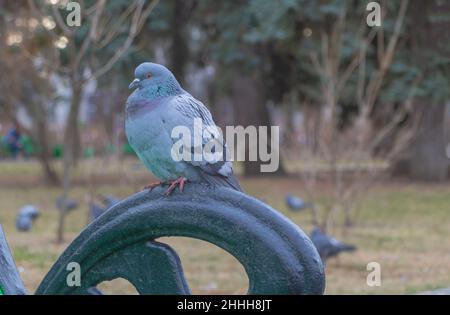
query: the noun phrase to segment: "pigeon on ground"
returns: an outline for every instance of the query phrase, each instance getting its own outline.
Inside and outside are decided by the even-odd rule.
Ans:
[[[26,232],[30,230],[32,226],[33,221],[32,220],[30,217],[27,217],[18,215],[16,218],[16,229],[21,232]]]
[[[69,199],[66,200],[66,207],[64,207],[64,204],[63,197],[58,197],[56,201],[56,207],[61,211],[65,209],[68,211],[70,211],[75,209],[78,207],[78,203],[76,201]]]
[[[24,216],[26,216],[32,218],[33,220],[37,218],[39,215],[39,211],[37,207],[33,205],[26,205],[20,209],[19,215]]]
[[[23,232],[28,231],[31,229],[33,221],[38,218],[39,214],[39,212],[38,208],[33,205],[27,205],[23,207],[22,207],[19,212],[16,218],[16,229]]]
[[[232,163],[226,159],[226,145],[219,132],[208,109],[200,102],[183,89],[169,69],[156,63],[144,62],[135,69],[135,78],[128,88],[136,90],[127,98],[126,108],[125,132],[130,145],[144,164],[161,182],[145,186],[150,189],[159,185],[169,184],[166,195],[170,194],[178,185],[181,192],[186,182],[204,182],[216,186],[223,186],[242,191],[240,185],[233,174]],[[194,139],[194,121],[200,121],[202,126],[202,133],[200,141],[186,141],[180,148],[186,151],[173,150],[174,146],[180,139],[171,137],[175,127],[183,127],[188,130]],[[194,159],[195,153],[202,153],[207,144],[211,146],[213,142],[215,150],[209,152],[216,153],[213,157]],[[191,154],[191,159],[181,159],[182,153]]]
[[[311,239],[317,250],[323,262],[325,263],[327,259],[338,255],[342,252],[348,252],[355,251],[356,247],[352,245],[346,244],[340,241],[321,232],[319,228],[314,228],[311,234]]]
[[[108,209],[106,208],[104,208],[93,202],[92,201],[89,205],[90,220],[93,221],[96,219],[101,215]]]
[[[287,194],[285,198],[286,205],[287,205],[290,210],[295,211],[300,211],[304,209],[309,207],[309,205],[303,200],[291,194]]]
[[[121,200],[110,195],[105,195],[101,197],[103,198],[102,199],[104,204],[107,208],[109,208],[116,204],[120,202]]]

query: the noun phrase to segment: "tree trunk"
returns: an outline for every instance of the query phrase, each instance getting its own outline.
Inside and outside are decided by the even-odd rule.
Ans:
[[[446,109],[444,104],[428,104],[422,103],[418,110],[418,114],[420,118],[418,129],[415,135],[409,156],[409,167],[410,177],[415,180],[432,181],[445,181],[448,177],[448,172],[450,165],[450,161],[446,155],[446,146],[444,126],[445,112]]]
[[[450,161],[446,155],[446,146],[447,146],[445,134],[445,113],[446,111],[445,100],[437,101],[432,101],[432,95],[428,95],[427,99],[421,98],[416,98],[416,107],[415,118],[418,119],[418,126],[415,132],[411,146],[407,150],[405,155],[395,163],[393,168],[394,174],[399,174],[406,175],[415,180],[430,181],[442,181],[449,178],[449,171]],[[448,43],[443,39],[443,35],[450,25],[448,21],[434,22],[429,18],[431,12],[438,10],[443,12],[450,7],[447,3],[438,4],[438,1],[415,1],[411,3],[411,12],[414,22],[412,32],[416,35],[412,37],[411,50],[413,60],[416,66],[424,72],[424,78],[434,77],[432,59],[429,52],[432,50],[437,52],[443,49],[443,45]]]
[[[67,142],[64,148],[63,171],[63,191],[62,202],[63,206],[59,210],[59,216],[57,234],[57,242],[61,244],[64,240],[65,218],[68,212],[67,206],[66,205],[71,186],[71,175],[73,164],[73,157],[72,146],[67,146]]]
[[[38,158],[40,162],[44,176],[45,182],[50,185],[55,186],[60,184],[60,180],[57,173],[54,169],[51,164],[51,156],[50,149],[48,141],[48,135],[46,111],[40,105],[34,104],[25,103],[26,108],[29,113],[35,118],[34,125],[35,123],[34,131],[36,132],[27,131],[32,139],[39,147]],[[16,125],[19,125],[15,114],[7,109],[7,115],[10,116],[10,120]]]
[[[232,88],[232,98],[236,123],[244,127],[253,126],[257,128],[260,126],[268,126],[268,138],[270,139],[270,127],[271,125],[269,112],[266,106],[262,83],[261,76],[256,73],[248,74],[242,74],[236,75],[233,81]],[[247,176],[274,175],[286,175],[282,161],[280,156],[278,169],[274,172],[270,173],[265,173],[261,172],[261,165],[266,164],[258,159],[257,161],[248,161],[250,147],[247,142],[245,150],[246,160],[244,163],[244,175]],[[267,146],[268,144],[267,152],[271,152],[272,148],[270,148],[270,140],[269,139]]]
[[[71,105],[67,122],[64,138],[63,161],[63,194],[62,198],[63,202],[63,206],[60,210],[58,223],[57,236],[57,242],[60,243],[64,241],[64,235],[65,219],[67,212],[66,205],[66,201],[68,198],[71,187],[71,180],[72,170],[76,156],[76,151],[80,140],[78,128],[78,119],[82,93],[82,85],[74,84]]]
[[[436,182],[444,181],[450,177],[450,160],[446,155],[446,146],[448,145],[445,133],[445,108],[444,104],[433,104],[431,105],[424,103],[419,107],[416,114],[416,119],[419,119],[418,126],[410,146],[397,161],[393,164],[393,176],[406,176],[412,179],[421,181]]]
[[[72,162],[76,164],[81,155],[81,143],[80,132],[78,126],[78,121],[81,103],[82,97],[82,84],[77,82],[73,82],[72,98],[68,117],[67,118],[66,127],[64,137],[64,150],[69,146],[72,156],[71,158]],[[65,152],[63,156],[66,156]]]
[[[60,184],[60,179],[58,175],[54,169],[51,164],[51,156],[48,138],[47,120],[46,113],[39,105],[35,112],[36,124],[36,141],[40,147],[40,151],[38,155],[46,182],[47,184],[55,186]]]

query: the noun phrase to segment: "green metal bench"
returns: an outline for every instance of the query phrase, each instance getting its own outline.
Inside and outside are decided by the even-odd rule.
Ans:
[[[94,294],[99,292],[95,287],[101,282],[121,278],[128,280],[140,294],[191,294],[184,276],[180,259],[172,247],[154,240],[167,236],[179,236],[195,238],[215,244],[231,254],[244,266],[249,279],[249,287],[248,294],[323,294],[325,283],[324,272],[320,257],[308,237],[293,223],[277,211],[256,199],[242,193],[226,188],[214,188],[199,184],[188,184],[183,193],[175,192],[169,197],[164,196],[164,188],[156,188],[150,192],[145,191],[134,195],[112,207],[83,230],[58,259],[37,289],[36,294]],[[81,273],[80,286],[68,286],[66,279],[69,272],[67,266],[74,262],[79,264]],[[0,277],[0,285],[7,294],[20,294],[25,290],[11,290],[8,281],[21,281],[18,277],[11,279]],[[0,269],[1,276],[5,269]]]

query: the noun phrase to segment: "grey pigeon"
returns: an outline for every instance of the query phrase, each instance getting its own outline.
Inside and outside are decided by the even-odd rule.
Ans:
[[[66,207],[64,207],[64,204],[63,197],[58,197],[56,201],[56,207],[61,211],[65,209],[68,211],[70,211],[75,209],[78,207],[78,203],[76,201],[69,199],[66,200]]]
[[[346,244],[340,241],[321,232],[321,230],[317,228],[314,228],[311,234],[311,239],[317,250],[324,264],[328,258],[334,257],[338,255],[342,252],[348,252],[355,251],[356,247],[352,245]]]
[[[109,208],[116,204],[120,202],[121,200],[113,196],[109,195],[104,195],[106,196],[102,196],[102,198],[104,205],[108,208]]]
[[[21,232],[26,232],[30,230],[32,226],[32,221],[33,221],[30,217],[22,216],[21,217],[20,215],[16,217],[16,229]]]
[[[309,205],[303,200],[291,194],[287,194],[285,198],[286,205],[287,205],[290,210],[295,211],[300,211],[304,209],[309,207]]]
[[[20,209],[19,215],[29,217],[33,219],[33,220],[37,218],[39,215],[39,211],[37,207],[33,205],[26,205]]]
[[[37,207],[33,205],[25,205],[25,206],[21,208],[16,218],[16,229],[19,231],[24,231],[22,232],[28,231],[31,229],[33,221],[37,219],[39,215],[39,211]]]
[[[150,188],[163,184],[170,184],[165,194],[169,194],[178,186],[182,192],[186,181],[207,183],[217,186],[225,186],[240,191],[241,187],[233,174],[232,163],[226,159],[227,148],[223,139],[220,135],[209,111],[202,103],[184,90],[171,72],[165,67],[156,63],[144,62],[135,69],[135,78],[128,88],[136,90],[127,98],[126,111],[125,130],[129,143],[140,159],[145,165],[161,182],[146,186]],[[188,129],[194,138],[194,121],[200,121],[202,125],[202,132],[200,141],[186,141],[179,149],[187,154],[191,153],[191,159],[179,158],[184,154],[179,150],[173,150],[174,146],[180,139],[174,139],[172,133],[176,127],[183,127]],[[208,159],[203,158],[193,159],[195,153],[202,153],[204,148],[214,143],[214,150],[209,150],[215,155]]]
[[[90,220],[93,221],[96,219],[101,215],[108,209],[106,208],[104,208],[93,202],[92,201],[89,205]]]

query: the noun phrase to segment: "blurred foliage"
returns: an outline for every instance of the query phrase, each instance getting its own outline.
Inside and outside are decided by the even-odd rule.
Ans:
[[[264,78],[268,98],[279,104],[286,95],[295,94],[297,99],[316,104],[321,104],[320,83],[317,72],[311,63],[310,53],[321,51],[321,34],[329,32],[338,18],[345,13],[345,31],[340,52],[343,66],[348,64],[362,44],[370,28],[366,27],[362,33],[360,26],[367,16],[366,6],[369,1],[333,0],[318,1],[302,0],[263,1],[257,0],[225,1],[205,1],[191,0],[195,7],[186,25],[185,35],[192,57],[184,62],[199,67],[213,63],[218,68],[222,76],[217,85],[228,86],[236,72],[257,69]],[[426,77],[416,91],[417,95],[441,101],[449,98],[450,74],[450,40],[435,38],[436,45],[418,44],[418,38],[426,37],[432,27],[443,33],[448,31],[450,12],[439,0],[426,1],[426,11],[422,13],[424,5],[411,0],[397,53],[380,96],[380,101],[396,103],[405,99],[407,91],[418,72],[422,72]],[[132,75],[129,70],[142,61],[155,59],[156,48],[161,48],[166,52],[176,45],[172,42],[174,10],[179,0],[166,0],[158,4],[129,52],[115,65],[111,74],[100,79],[100,86],[113,84],[125,92]],[[106,46],[97,45],[89,46],[89,66],[95,69],[111,56],[124,40],[129,24],[125,23],[119,27],[117,36]],[[386,43],[393,31],[395,20],[401,1],[381,1],[386,10],[383,26]],[[53,40],[42,27],[36,29],[30,41],[31,50],[45,53]],[[107,1],[106,8],[110,23],[114,22],[127,7],[128,0]],[[91,27],[89,19],[75,29],[74,49],[79,50]],[[353,77],[342,96],[341,103],[345,106],[354,102],[357,79]],[[371,75],[371,69],[375,69],[377,44],[376,40],[369,44],[366,77]],[[59,56],[62,66],[68,62],[69,49],[62,49]],[[50,11],[50,6],[43,1],[35,1],[44,10]],[[21,9],[9,3],[6,7],[12,13]],[[59,11],[64,19],[69,12],[60,7]],[[423,15],[424,22],[417,23],[417,13]],[[96,1],[88,0],[85,6],[89,7]],[[170,58],[165,54],[166,62],[171,63]],[[8,10],[1,10],[4,16]]]
[[[300,98],[320,104],[321,98],[318,78],[316,71],[311,64],[310,53],[320,51],[321,33],[329,31],[335,20],[345,12],[345,30],[342,47],[339,52],[342,58],[342,64],[347,65],[363,43],[371,28],[367,27],[360,33],[360,26],[366,17],[366,6],[369,1],[324,1],[292,0],[270,1],[247,0],[245,1],[200,1],[196,16],[192,19],[191,26],[202,30],[205,34],[202,38],[202,51],[210,51],[210,58],[219,65],[224,72],[231,72],[230,77],[236,72],[235,67],[260,68],[268,86],[281,92],[271,96],[278,102],[285,93],[298,93]],[[430,28],[442,26],[442,32],[447,32],[450,19],[450,10],[435,11],[442,3],[437,0],[427,2],[428,11],[424,12],[423,17],[428,28],[420,28],[416,22],[415,11],[421,11],[417,1],[411,1],[402,32],[399,48],[380,97],[382,101],[396,102],[404,100],[414,78],[420,70],[426,77],[416,91],[417,95],[429,97],[441,101],[449,98],[450,74],[450,40],[439,39],[440,48],[416,43],[415,38],[419,36],[426,37],[430,32]],[[400,1],[385,1],[386,15],[383,21],[386,43],[392,34]],[[372,74],[371,68],[375,70],[377,42],[373,40],[368,49],[367,71],[367,80]],[[352,78],[342,101],[345,105],[354,101],[356,78]],[[417,52],[413,52],[412,45],[420,45]],[[418,62],[415,53],[423,56]]]
[[[128,94],[127,86],[133,75],[131,69],[141,62],[161,58],[170,67],[174,60],[170,55],[176,47],[174,33],[181,32],[190,52],[185,55],[182,65],[195,70],[210,65],[214,66],[220,78],[211,83],[225,94],[234,77],[242,75],[249,71],[256,71],[263,79],[265,99],[283,105],[287,96],[298,101],[294,102],[319,106],[324,102],[320,78],[311,60],[311,54],[320,52],[323,34],[330,34],[337,20],[345,13],[345,27],[342,44],[338,52],[341,57],[341,74],[360,48],[371,29],[367,26],[360,28],[365,22],[367,1],[337,0],[314,1],[310,0],[281,0],[277,1],[243,0],[238,1],[164,0],[157,5],[129,50],[114,66],[109,74],[99,78],[98,88],[113,87],[118,96]],[[450,14],[447,3],[437,0],[425,1],[410,1],[398,48],[380,93],[379,102],[393,104],[404,101],[416,76],[420,73],[423,78],[414,94],[439,103],[450,98],[450,41],[448,37]],[[123,42],[129,28],[129,21],[119,25],[118,33],[108,45],[90,45],[82,71],[97,68],[110,58]],[[54,54],[53,39],[41,25],[30,34],[26,33],[24,42],[30,53],[37,52],[51,60],[50,55]],[[71,49],[78,51],[92,26],[90,20],[83,21],[80,27],[75,28],[73,47],[56,50],[60,63],[66,66]],[[394,28],[401,1],[380,1],[385,9],[383,22],[384,42],[388,42]],[[343,112],[355,111],[357,79],[357,72],[352,75],[340,96],[338,104]],[[126,0],[106,1],[107,23],[114,23],[130,3]],[[13,16],[26,16],[26,7],[10,2],[1,4],[0,17],[11,24]],[[373,75],[376,69],[378,43],[376,39],[369,44],[366,65],[366,81]],[[189,3],[189,10],[181,23],[177,24],[175,10],[181,4]],[[44,0],[35,0],[36,4],[50,15],[50,5]],[[24,95],[31,95],[30,91],[37,90],[35,83],[28,86],[24,83]],[[55,102],[58,94],[52,93],[47,104]],[[69,12],[60,7],[59,12],[64,19]],[[95,1],[85,1],[85,7],[90,7]],[[5,111],[0,101],[0,112]],[[60,28],[57,35],[64,35]],[[123,98],[118,99],[123,107]],[[10,50],[18,50],[13,45]]]

